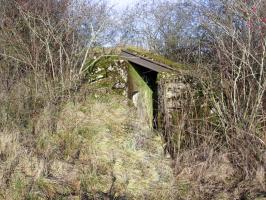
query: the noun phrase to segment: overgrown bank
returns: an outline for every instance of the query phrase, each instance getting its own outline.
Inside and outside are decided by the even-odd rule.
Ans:
[[[136,110],[128,101],[121,87],[117,87],[117,83],[124,87],[123,70],[126,64],[116,57],[101,60],[90,73],[95,74],[88,81],[80,85],[79,89],[72,93],[57,104],[48,104],[41,109],[32,117],[27,118],[25,127],[15,123],[11,126],[6,126],[1,129],[0,152],[2,162],[0,166],[1,184],[1,198],[6,199],[99,199],[107,198],[112,199],[224,199],[261,199],[265,194],[265,174],[263,162],[257,165],[254,175],[244,178],[243,169],[234,162],[239,155],[227,146],[218,146],[226,143],[220,136],[215,124],[210,128],[208,123],[200,123],[194,118],[203,119],[210,114],[210,110],[205,107],[198,107],[204,95],[192,95],[193,91],[198,92],[198,86],[190,87],[190,95],[183,99],[183,109],[175,113],[176,117],[172,119],[176,129],[168,130],[169,136],[153,132],[138,121]],[[174,160],[167,158],[167,147],[172,148],[176,153],[172,156]],[[183,118],[187,113],[187,109],[191,109],[189,118]],[[256,159],[263,159],[263,150]],[[198,130],[198,135],[192,135],[194,130]],[[209,130],[217,130],[215,135]],[[174,78],[165,76],[165,80]],[[191,80],[183,78],[183,82]],[[167,143],[167,137],[171,143]],[[204,113],[198,111],[206,110]]]
[[[104,87],[103,82],[89,85],[84,85],[82,89],[89,91],[87,95],[80,93],[75,96],[75,100],[64,102],[56,119],[50,107],[45,107],[37,119],[35,135],[22,135],[16,127],[2,129],[0,148],[2,162],[0,167],[1,185],[0,195],[2,199],[101,199],[105,198],[116,199],[175,199],[178,195],[174,192],[175,182],[169,162],[164,156],[160,136],[153,133],[138,124],[133,107],[128,106],[127,98],[114,93],[108,93],[112,90],[109,85]],[[49,130],[51,120],[55,120],[57,129],[54,133]],[[98,92],[90,92],[96,90]]]
[[[127,199],[261,199],[265,198],[265,175],[266,167],[265,148],[266,97],[265,46],[265,1],[237,1],[201,1],[181,3],[168,1],[144,0],[124,13],[120,32],[110,7],[103,1],[41,0],[0,0],[0,178],[0,199],[93,199],[114,198]],[[126,82],[123,73],[125,65],[116,54],[101,46],[113,44],[121,41],[114,41],[121,35],[126,43],[144,46],[175,61],[181,60],[192,66],[190,71],[159,80],[163,82],[176,79],[181,82],[176,90],[165,92],[171,101],[179,97],[181,101],[174,105],[172,114],[167,116],[160,115],[159,118],[163,120],[161,138],[140,125],[136,111],[123,95]],[[141,51],[141,55],[178,68],[175,62],[169,62],[164,58],[153,53]],[[170,153],[172,160],[164,157]]]

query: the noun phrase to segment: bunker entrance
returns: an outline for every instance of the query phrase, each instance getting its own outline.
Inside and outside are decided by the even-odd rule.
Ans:
[[[143,80],[147,85],[152,93],[152,95],[148,97],[152,99],[151,100],[147,100],[147,102],[152,102],[151,106],[152,116],[151,115],[152,124],[153,128],[157,128],[157,124],[158,108],[158,91],[157,78],[158,72],[152,70],[137,64],[133,63],[130,62],[131,65]],[[129,94],[130,99],[132,99],[134,95],[135,94],[140,92],[142,91],[130,91]],[[133,79],[129,79],[132,80],[134,83],[134,77]]]
[[[127,60],[129,64],[128,71],[128,97],[132,100],[134,104],[137,109],[138,116],[138,120],[149,126],[151,128],[157,128],[158,104],[158,90],[157,79],[158,73],[163,72],[171,72],[174,70],[168,66],[154,61],[145,57],[127,51],[123,51],[121,56]]]

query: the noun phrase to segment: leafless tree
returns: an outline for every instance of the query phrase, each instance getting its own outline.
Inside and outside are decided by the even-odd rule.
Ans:
[[[6,104],[12,104],[11,98],[16,98],[13,103],[19,105],[10,105],[15,118],[21,114],[18,118],[18,122],[28,118],[25,115],[29,117],[40,108],[50,102],[54,103],[65,96],[69,95],[69,92],[78,86],[84,74],[79,73],[89,59],[94,59],[88,54],[91,49],[110,43],[110,38],[113,33],[112,18],[112,8],[107,5],[105,1],[97,0],[90,1],[50,0],[1,0],[0,31],[0,75],[1,87],[0,96],[6,96],[1,101],[6,102],[1,105],[7,108]],[[17,90],[27,91],[19,95],[19,93],[13,94]],[[25,107],[26,110],[20,111],[17,109]],[[4,120],[7,117],[0,117]]]
[[[194,12],[190,8],[191,4],[187,3],[168,1],[158,1],[160,0],[153,1],[148,0],[144,1],[140,1],[133,6],[128,8],[123,14],[122,29],[122,43],[144,47],[166,56],[174,60],[183,61],[187,61],[193,56],[191,55],[196,51],[191,49],[195,47],[195,40],[192,39],[196,27],[192,24]]]
[[[246,176],[253,175],[258,166],[265,165],[263,161],[263,156],[266,148],[265,139],[265,119],[266,121],[265,108],[266,70],[265,64],[266,42],[265,38],[266,30],[266,20],[264,11],[265,7],[265,1],[210,1],[197,6],[202,12],[202,27],[208,37],[208,42],[203,45],[205,49],[208,49],[212,56],[211,63],[205,65],[206,73],[204,73],[203,84],[207,93],[210,95],[210,104],[212,104],[214,111],[218,118],[219,129],[223,136],[225,142],[232,154],[232,160],[237,166],[241,168]]]

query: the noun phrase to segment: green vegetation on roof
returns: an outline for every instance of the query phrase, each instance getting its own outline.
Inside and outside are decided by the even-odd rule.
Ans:
[[[162,56],[157,54],[144,49],[139,48],[135,47],[127,47],[125,50],[130,52],[134,54],[142,56],[152,60],[156,62],[164,64],[175,69],[183,69],[185,66],[183,64],[177,63]]]

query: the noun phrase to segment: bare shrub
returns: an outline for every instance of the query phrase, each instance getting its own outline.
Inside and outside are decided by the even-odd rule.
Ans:
[[[165,131],[168,149],[176,161],[177,172],[181,172],[183,167],[192,167],[196,165],[204,165],[204,171],[220,163],[214,158],[224,154],[236,171],[234,175],[236,182],[230,186],[221,186],[231,190],[238,188],[240,197],[247,198],[249,194],[253,198],[264,190],[265,180],[259,183],[255,181],[266,172],[265,154],[266,150],[265,139],[265,100],[266,78],[265,56],[266,44],[265,35],[266,26],[264,9],[266,4],[262,1],[210,1],[195,5],[194,10],[198,9],[201,14],[201,22],[198,31],[200,43],[197,64],[188,75],[194,81],[184,80],[185,84],[189,83],[196,86],[189,88],[189,98],[183,98],[181,109],[176,112],[176,120],[171,124],[172,128]],[[208,187],[208,183],[198,182],[201,187]],[[198,175],[197,182],[204,179],[203,175]]]
[[[192,36],[195,26],[193,26],[191,22],[193,17],[196,13],[190,8],[190,3],[168,1],[161,1],[157,0],[153,1],[149,0],[139,1],[133,6],[124,11],[121,26],[122,24],[121,42],[129,45],[133,45],[147,48],[167,57],[173,60],[185,62],[195,62],[194,58],[198,48],[196,39]]]
[[[77,89],[82,81],[83,74],[79,74],[80,68],[84,66],[89,58],[88,51],[97,45],[101,45],[108,42],[107,40],[101,43],[96,42],[102,39],[103,32],[109,31],[110,15],[110,8],[101,1],[90,1],[81,5],[77,4],[73,1],[64,0],[60,1],[49,0],[45,1],[30,1],[32,0],[19,1],[15,0],[9,1],[2,0],[1,5],[0,54],[0,69],[1,91],[3,111],[1,114],[1,123],[2,127],[10,123],[14,123],[25,128],[34,125],[29,123],[28,119],[33,119],[43,107],[50,104],[58,109],[61,99],[68,98],[71,93]]]
[[[266,86],[265,67],[265,52],[266,48],[265,33],[266,24],[263,20],[265,16],[262,11],[265,7],[264,2],[258,3],[233,1],[231,2],[223,2],[223,6],[224,18],[218,18],[216,13],[207,10],[203,11],[207,19],[211,20],[211,24],[207,26],[209,33],[211,33],[215,42],[213,48],[217,57],[217,63],[212,69],[214,76],[210,74],[210,81],[205,82],[206,89],[210,91],[213,107],[218,117],[218,120],[227,145],[232,152],[232,159],[238,167],[244,170],[246,176],[253,175],[256,171],[257,167],[263,164],[263,154],[266,146],[263,140],[265,132],[265,112],[263,109],[263,100],[265,93]]]
[[[102,54],[100,46],[109,42],[103,35],[110,30],[110,8],[102,1],[86,1],[82,6],[75,1],[61,0],[0,0],[0,127],[0,195],[0,199],[24,199],[37,187],[41,184],[38,180],[41,176],[46,176],[48,165],[56,159],[53,155],[55,149],[49,146],[49,137],[53,138],[57,130],[57,124],[59,112],[63,103],[72,98],[80,88],[85,79],[86,72],[79,73],[83,66],[87,66],[87,62],[95,59],[91,53],[93,48],[98,48],[98,55]],[[65,135],[62,140],[70,143],[72,138]],[[33,167],[39,168],[35,174]]]

